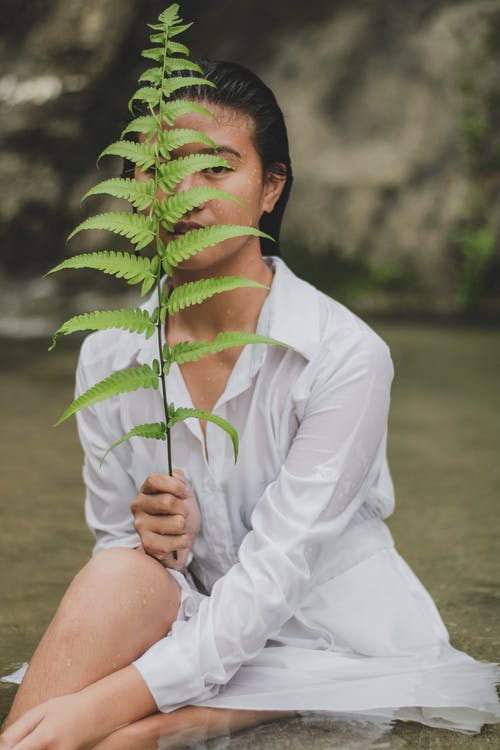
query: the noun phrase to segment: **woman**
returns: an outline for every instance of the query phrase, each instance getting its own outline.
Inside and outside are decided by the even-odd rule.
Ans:
[[[447,632],[429,595],[397,553],[384,520],[393,511],[393,489],[385,455],[392,366],[387,347],[371,329],[348,310],[296,277],[279,257],[278,247],[250,236],[225,241],[181,263],[166,282],[172,286],[210,276],[241,274],[269,288],[247,288],[221,294],[171,317],[164,330],[167,343],[212,338],[222,330],[258,331],[288,345],[237,348],[170,370],[167,395],[177,404],[213,410],[234,424],[240,436],[240,457],[234,466],[228,436],[213,425],[191,420],[173,427],[174,478],[165,474],[164,446],[154,441],[132,441],[117,448],[99,468],[103,451],[134,424],[155,421],[160,406],[155,394],[141,391],[107,401],[79,413],[78,426],[85,453],[86,519],[96,538],[95,555],[73,581],[38,648],[16,696],[1,747],[35,750],[54,747],[79,748],[97,742],[100,748],[122,747],[127,738],[170,736],[182,744],[301,711],[353,712],[378,719],[405,718],[466,731],[478,731],[483,723],[498,720],[499,711],[494,688],[496,665],[481,664],[450,646]],[[208,105],[218,120],[190,112],[177,119],[176,126],[202,130],[215,141],[234,169],[216,168],[186,177],[179,189],[212,184],[241,198],[246,206],[218,199],[201,205],[175,227],[177,233],[214,224],[249,224],[277,237],[292,181],[285,123],[272,93],[255,75],[235,64],[200,61],[205,74],[218,88],[185,89],[179,95]],[[90,335],[83,345],[77,373],[77,393],[113,371],[154,358],[154,344],[134,335],[109,331]],[[201,143],[180,147],[176,155],[201,152]]]

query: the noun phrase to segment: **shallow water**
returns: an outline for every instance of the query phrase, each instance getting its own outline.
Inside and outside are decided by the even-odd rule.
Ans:
[[[489,329],[384,323],[373,325],[391,346],[396,371],[391,418],[389,456],[397,493],[397,509],[389,524],[401,553],[430,590],[449,629],[453,644],[481,660],[499,660],[498,560],[500,472],[500,331]],[[54,429],[50,427],[71,399],[73,374],[77,353],[74,343],[64,342],[48,355],[45,342],[1,340],[0,391],[2,421],[0,488],[1,503],[0,546],[0,675],[13,670],[31,654],[70,579],[90,554],[91,539],[83,520],[80,451],[73,422]],[[424,728],[414,723],[399,723],[381,738],[371,728],[332,723],[316,716],[267,725],[223,741],[224,747],[293,748],[340,748],[352,750],[416,748],[492,748],[500,746],[500,726],[485,728],[480,738]],[[0,684],[0,718],[6,713],[15,688]],[[209,745],[217,748],[221,741],[212,741]]]

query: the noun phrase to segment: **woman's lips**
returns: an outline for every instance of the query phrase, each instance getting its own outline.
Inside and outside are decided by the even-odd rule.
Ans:
[[[201,224],[195,223],[180,223],[174,226],[174,237],[178,237],[183,235],[189,231],[197,229],[205,228]]]

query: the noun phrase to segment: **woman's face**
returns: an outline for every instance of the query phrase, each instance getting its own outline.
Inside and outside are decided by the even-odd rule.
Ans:
[[[227,199],[215,199],[207,201],[183,216],[180,222],[205,227],[221,224],[237,224],[258,228],[262,212],[271,212],[284,186],[285,178],[274,175],[264,175],[260,157],[252,142],[254,124],[252,118],[232,108],[217,105],[201,103],[216,116],[217,121],[198,113],[186,113],[176,119],[175,127],[198,130],[210,137],[218,146],[218,155],[225,159],[233,168],[215,167],[188,176],[176,186],[175,193],[195,187],[213,187],[229,192],[243,201],[244,206]],[[191,258],[179,264],[178,269],[201,270],[220,262],[225,262],[237,253],[260,252],[259,238],[245,236],[226,240],[213,247],[207,248]],[[215,153],[202,142],[185,144],[171,153],[172,159],[198,153]],[[135,177],[140,180],[153,179],[151,174],[142,172],[136,166]],[[161,229],[161,236],[164,243],[178,236]],[[158,197],[163,199],[166,195],[159,192]]]

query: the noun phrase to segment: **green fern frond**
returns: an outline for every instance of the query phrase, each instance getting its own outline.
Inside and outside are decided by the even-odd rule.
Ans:
[[[175,345],[170,349],[168,366],[175,362],[180,365],[189,362],[195,361],[209,354],[215,354],[229,348],[244,346],[250,344],[264,344],[288,347],[286,343],[259,334],[248,332],[239,332],[224,332],[220,333],[210,342],[205,341],[181,342]]]
[[[153,388],[157,389],[159,384],[158,376],[150,366],[146,364],[139,367],[135,367],[117,371],[103,380],[94,385],[76,399],[71,404],[53,426],[58,425],[80,410],[117,395],[137,390],[140,388]]]
[[[185,177],[191,174],[215,167],[225,167],[230,169],[234,169],[227,160],[215,155],[209,154],[190,154],[190,155],[172,160],[166,163],[160,164],[158,171],[158,181],[160,189],[164,192],[171,193],[177,184],[181,182]]]
[[[150,338],[155,333],[155,325],[147,311],[136,308],[124,308],[116,310],[100,311],[95,311],[74,316],[65,322],[55,333],[49,351],[53,349],[56,344],[56,340],[59,335],[67,335],[78,331],[93,330],[102,330],[112,328],[117,328],[145,334],[146,338]]]
[[[173,268],[182,261],[196,254],[201,250],[216,245],[225,240],[246,235],[267,238],[274,241],[274,239],[260,230],[249,226],[227,225],[216,225],[208,227],[189,231],[177,239],[168,243],[166,250],[166,259]]]
[[[149,207],[155,198],[155,186],[153,180],[140,180],[125,178],[111,178],[100,183],[92,188],[83,196],[82,200],[94,195],[105,194],[128,201],[140,211]]]
[[[243,206],[245,205],[240,199],[233,195],[224,191],[215,188],[207,187],[198,187],[189,189],[178,193],[167,199],[163,200],[157,203],[155,214],[161,221],[170,224],[174,224],[189,211],[203,203],[213,199],[225,199],[232,200]]]
[[[141,294],[145,294],[158,281],[161,268],[171,275],[173,267],[202,250],[235,237],[253,236],[274,239],[255,227],[228,224],[205,227],[168,242],[158,234],[159,225],[171,233],[176,222],[191,210],[210,200],[233,200],[240,205],[245,205],[238,197],[214,187],[196,188],[174,195],[174,189],[188,175],[217,167],[234,168],[225,160],[216,154],[193,154],[180,159],[172,159],[172,152],[188,143],[202,143],[217,151],[217,144],[202,131],[174,128],[175,119],[186,113],[195,112],[216,120],[214,113],[197,103],[175,98],[175,93],[193,86],[217,86],[203,77],[203,68],[188,59],[190,48],[172,39],[191,27],[179,17],[179,3],[173,3],[161,13],[157,23],[149,24],[152,47],[142,52],[143,57],[153,61],[139,78],[139,86],[128,103],[132,113],[135,100],[147,104],[151,114],[136,117],[124,128],[121,139],[107,147],[99,157],[115,155],[128,160],[144,171],[153,167],[156,171],[156,180],[109,179],[90,189],[83,198],[103,194],[126,200],[139,211],[148,213],[109,212],[85,219],[69,236],[69,240],[82,230],[106,230],[127,237],[138,251],[154,241],[156,253],[152,260],[129,253],[110,251],[87,253],[65,260],[49,272],[70,268],[92,268],[127,280],[129,284],[141,283]],[[167,343],[158,351],[158,358],[150,364],[118,371],[93,386],[74,400],[55,424],[61,423],[80,410],[117,395],[143,388],[159,388],[159,382],[174,361],[180,364],[231,348],[254,344],[288,345],[256,333],[222,332],[211,341],[182,342],[170,348]],[[151,337],[157,324],[164,322],[166,315],[200,303],[218,293],[244,287],[269,288],[245,277],[227,276],[190,282],[174,289],[170,297],[159,289],[158,306],[152,314],[138,308],[97,311],[74,316],[55,332],[51,348],[55,345],[57,337],[77,331],[119,328]],[[172,403],[165,411],[164,422],[138,425],[110,446],[103,458],[118,445],[133,437],[142,437],[159,440],[170,439],[170,426],[185,419],[194,418],[213,422],[226,431],[231,439],[236,460],[238,449],[238,433],[225,419],[206,411],[186,408],[176,409]],[[144,134],[144,142],[123,140],[130,133]],[[160,201],[156,195],[158,188],[167,196]]]
[[[128,238],[136,246],[136,250],[140,250],[152,242],[155,236],[155,221],[141,214],[134,214],[126,212],[108,212],[110,213],[101,214],[90,217],[75,228],[72,233],[68,236],[68,240],[75,236],[79,232],[85,230],[106,230]]]
[[[151,259],[126,252],[104,251],[86,253],[74,256],[65,260],[49,271],[47,275],[65,269],[90,269],[102,271],[103,273],[126,279],[129,284],[141,283],[147,281],[150,285],[148,290],[153,286],[159,263],[158,258]]]
[[[147,423],[139,425],[133,428],[118,440],[110,446],[100,461],[101,465],[109,453],[115,448],[135,436],[145,438],[160,440],[164,440],[166,436],[167,426],[163,421],[159,423]]]
[[[214,88],[216,88],[216,84],[204,78],[196,77],[187,77],[173,77],[164,79],[163,84],[163,94],[168,98],[176,91],[185,87],[204,85]],[[169,43],[169,47],[174,43]]]
[[[170,158],[170,152],[188,143],[203,143],[216,150],[217,145],[213,140],[203,133],[197,130],[176,128],[170,131],[163,131],[158,140],[160,153],[165,158]]]
[[[228,276],[224,277],[218,277],[191,282],[186,283],[174,288],[172,292],[166,301],[165,306],[167,312],[172,315],[185,308],[200,303],[216,294],[232,290],[238,288],[249,287],[266,289],[270,288],[249,278],[234,276]]]
[[[155,162],[156,156],[155,147],[148,143],[139,143],[131,141],[121,140],[111,144],[98,156],[98,161],[104,156],[119,156],[128,160],[136,164],[143,169],[149,169]]]
[[[174,410],[173,414],[170,418],[167,425],[169,429],[176,423],[191,418],[196,418],[212,422],[217,425],[228,433],[232,441],[235,459],[236,463],[238,452],[238,436],[234,427],[226,420],[221,417],[210,412],[192,408],[181,407]]]

